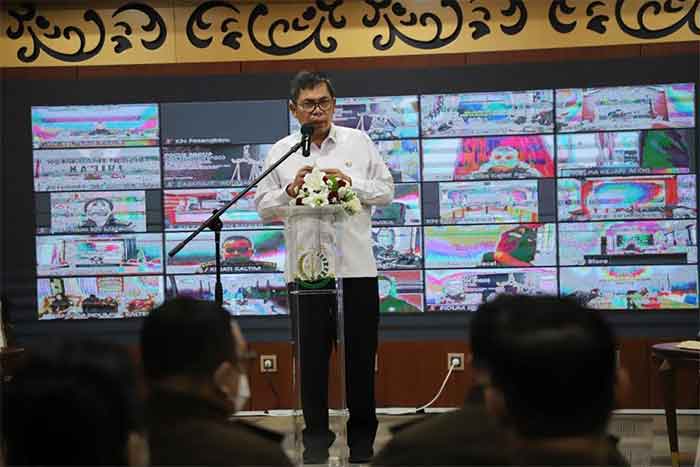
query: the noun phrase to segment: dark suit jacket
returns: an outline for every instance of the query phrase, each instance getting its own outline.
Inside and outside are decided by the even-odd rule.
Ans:
[[[394,438],[372,460],[372,466],[414,466],[419,465],[442,466],[557,466],[561,465],[574,466],[629,466],[617,448],[617,438],[609,437],[601,447],[601,452],[595,453],[571,451],[540,451],[532,449],[512,450],[508,434],[492,420],[481,404],[468,404],[458,410],[443,414],[430,416],[422,420],[407,423],[396,433]],[[598,459],[602,451],[604,460]]]
[[[207,401],[185,394],[159,390],[152,393],[147,405],[147,418],[152,465],[161,465],[264,466],[291,466],[291,462],[282,450],[280,443],[283,437],[276,433],[238,421],[230,421],[228,412],[220,407]]]
[[[418,465],[446,466],[479,465],[508,465],[510,460],[506,444],[506,434],[497,426],[480,406],[468,405],[453,412],[432,416],[403,428],[374,458],[372,462],[373,466]]]

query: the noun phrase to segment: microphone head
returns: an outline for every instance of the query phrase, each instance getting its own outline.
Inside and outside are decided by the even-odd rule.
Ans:
[[[306,123],[302,125],[301,130],[301,134],[305,136],[311,136],[313,133],[314,129],[314,125],[311,123]]]

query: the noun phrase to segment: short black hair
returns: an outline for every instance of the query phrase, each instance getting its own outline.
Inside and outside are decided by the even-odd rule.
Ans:
[[[329,92],[330,96],[334,98],[336,96],[334,88],[330,79],[325,73],[320,72],[300,71],[293,78],[290,85],[290,97],[291,101],[296,103],[301,90],[314,89],[319,85],[325,83]]]
[[[133,362],[127,352],[117,345],[91,340],[55,340],[42,344],[41,348],[28,350],[11,383],[7,385],[3,397],[2,423],[8,465],[127,465],[127,437],[131,431],[144,432],[144,427]]]
[[[228,243],[228,242],[244,240],[248,242],[247,243],[251,245],[251,247],[253,246],[253,242],[252,241],[249,237],[242,235],[232,235],[227,237],[226,237],[222,244]]]
[[[473,315],[469,325],[469,332],[472,360],[472,366],[479,368],[488,368],[490,359],[492,358],[492,352],[493,342],[492,337],[495,319],[499,310],[481,306]]]
[[[182,297],[178,297],[167,301],[150,312],[144,321],[141,332],[141,346],[144,369],[147,380],[152,382],[175,376],[187,376],[197,378],[209,378],[222,362],[235,362],[236,358],[234,337],[231,331],[231,317],[225,309],[214,302],[203,301]]]
[[[112,202],[109,199],[101,197],[97,197],[99,198],[93,198],[84,203],[84,212],[87,212],[88,207],[93,204],[97,203],[98,201],[101,202],[107,203],[110,209],[110,211],[114,211],[114,206]]]
[[[615,353],[616,344],[613,332],[599,312],[587,309],[572,300],[550,297],[510,296],[504,295],[481,307],[480,312],[496,311],[491,328],[492,340],[488,365],[493,385],[503,392],[508,413],[518,434],[527,438],[540,438],[599,434],[605,431],[614,403],[614,393],[616,366]]]

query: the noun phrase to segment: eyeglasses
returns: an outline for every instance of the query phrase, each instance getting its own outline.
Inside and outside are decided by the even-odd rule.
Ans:
[[[298,107],[304,111],[309,113],[314,111],[317,107],[324,112],[329,110],[333,102],[332,99],[327,98],[323,98],[317,101],[311,100],[305,100],[297,103]]]

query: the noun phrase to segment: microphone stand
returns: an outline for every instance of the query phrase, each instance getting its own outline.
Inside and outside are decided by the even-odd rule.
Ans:
[[[300,142],[291,147],[289,151],[267,169],[247,186],[223,207],[213,210],[213,214],[185,239],[173,248],[166,254],[170,257],[173,257],[180,251],[201,232],[208,228],[214,232],[215,250],[215,273],[216,277],[215,288],[215,301],[219,306],[223,306],[223,288],[221,280],[220,247],[220,233],[223,227],[223,224],[220,218],[226,210],[227,210],[254,187],[271,172],[302,147],[305,141],[305,135]]]

